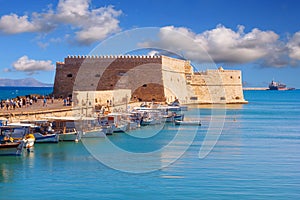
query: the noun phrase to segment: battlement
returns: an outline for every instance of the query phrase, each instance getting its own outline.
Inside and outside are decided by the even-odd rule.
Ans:
[[[150,62],[154,62],[156,63],[161,61],[162,57],[163,56],[159,56],[139,55],[74,55],[69,55],[64,59],[64,63],[67,64],[79,64],[86,63],[105,62],[141,62],[145,63]]]
[[[141,59],[150,58],[162,58],[162,56],[158,55],[150,56],[152,55],[68,55],[66,59],[72,58],[77,59],[105,59],[105,58],[109,59],[126,58],[134,59],[135,58]]]

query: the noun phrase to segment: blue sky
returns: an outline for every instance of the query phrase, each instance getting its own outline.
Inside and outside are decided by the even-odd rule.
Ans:
[[[221,65],[226,69],[241,69],[243,73],[243,80],[249,86],[266,86],[273,78],[285,83],[290,87],[300,88],[300,82],[298,77],[300,73],[300,2],[296,0],[242,0],[192,0],[188,1],[148,0],[109,1],[89,0],[67,0],[55,1],[45,0],[39,1],[25,0],[0,0],[1,7],[0,12],[0,63],[1,78],[9,78],[13,79],[31,77],[46,83],[53,83],[55,74],[55,62],[62,61],[67,55],[87,55],[102,42],[123,32],[133,30],[137,28],[156,27],[156,41],[144,39],[142,47],[153,47],[180,52],[188,59],[199,64],[206,61],[203,55],[205,51],[217,65]],[[185,37],[190,38],[187,43]],[[201,45],[201,50],[196,49]]]

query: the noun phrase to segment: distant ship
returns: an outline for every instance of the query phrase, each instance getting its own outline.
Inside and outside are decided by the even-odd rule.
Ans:
[[[272,81],[269,85],[269,90],[293,90],[296,88],[287,88],[285,84],[278,82],[276,82],[272,80]]]

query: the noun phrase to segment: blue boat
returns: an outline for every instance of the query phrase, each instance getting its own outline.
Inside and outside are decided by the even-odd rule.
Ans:
[[[35,134],[34,132],[35,142],[38,143],[55,143],[59,142],[59,135],[55,133],[51,134],[42,134],[38,132],[36,132]]]

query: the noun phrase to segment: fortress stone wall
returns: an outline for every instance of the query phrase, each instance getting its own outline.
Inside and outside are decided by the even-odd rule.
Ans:
[[[221,68],[214,70],[208,70],[204,72],[194,72],[192,67],[190,61],[177,59],[165,56],[135,56],[124,55],[120,56],[69,56],[62,62],[57,62],[54,89],[54,95],[57,97],[63,97],[72,96],[73,91],[101,91],[125,89],[131,90],[131,101],[148,101],[171,102],[178,98],[181,103],[188,104],[215,103],[246,103],[243,96],[241,71],[237,70],[225,70]]]

